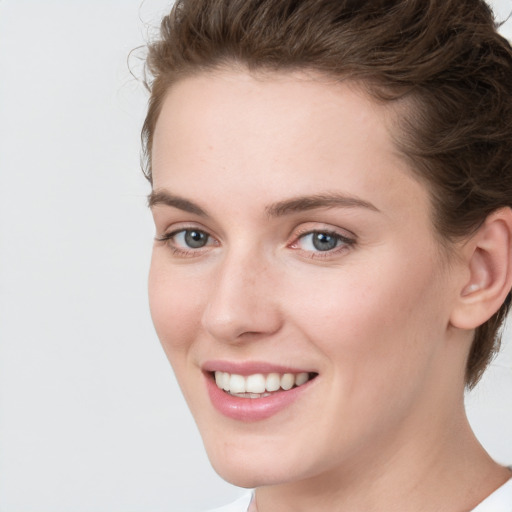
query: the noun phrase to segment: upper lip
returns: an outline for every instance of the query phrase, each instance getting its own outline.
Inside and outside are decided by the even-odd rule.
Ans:
[[[247,361],[241,362],[222,360],[213,360],[205,362],[202,366],[202,370],[206,372],[214,372],[219,371],[246,376],[259,373],[262,374],[277,373],[281,374],[288,373],[315,373],[313,370],[305,368],[300,368],[260,361]]]

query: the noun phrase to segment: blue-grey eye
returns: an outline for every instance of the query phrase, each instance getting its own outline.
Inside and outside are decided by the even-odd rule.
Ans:
[[[307,233],[299,237],[298,244],[302,250],[314,252],[326,252],[336,248],[342,244],[348,242],[340,235],[333,233],[317,231],[313,232]]]
[[[315,249],[319,251],[328,251],[334,249],[338,245],[339,241],[339,237],[327,233],[317,232],[312,234],[312,243]]]
[[[177,238],[183,236],[183,240],[184,244],[190,248],[195,249],[201,248],[207,245],[209,239],[209,235],[201,231],[195,230],[184,230],[176,235]]]

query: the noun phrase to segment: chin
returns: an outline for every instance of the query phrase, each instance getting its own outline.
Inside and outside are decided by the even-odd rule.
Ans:
[[[243,467],[228,466],[224,464],[220,464],[218,465],[212,464],[213,468],[220,477],[227,482],[238,487],[250,489],[260,487],[264,485],[271,485],[263,475],[255,474],[251,471],[251,468]]]
[[[236,486],[244,488],[255,488],[265,486],[281,484],[294,479],[287,470],[285,477],[278,468],[269,469],[269,467],[262,467],[262,464],[250,462],[246,459],[237,461],[226,460],[222,461],[215,461],[211,460],[212,466],[219,476],[226,481]]]
[[[249,449],[237,449],[227,444],[208,449],[207,453],[212,466],[219,476],[231,484],[244,488],[252,488],[282,484],[307,478],[312,476],[307,469],[308,464],[301,455],[301,450],[294,450],[295,454],[292,461],[286,452],[271,446],[261,447],[256,451]]]
[[[221,478],[230,483],[239,487],[246,488],[252,488],[267,484],[274,483],[277,475],[275,475],[275,468],[269,471],[274,465],[269,461],[267,461],[266,453],[262,449],[259,458],[252,450],[241,450],[235,448],[228,443],[215,443],[215,447],[209,446],[205,443],[207,454],[213,468]]]

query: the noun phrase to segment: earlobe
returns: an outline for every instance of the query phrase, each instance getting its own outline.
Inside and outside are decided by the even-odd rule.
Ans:
[[[508,208],[503,208],[490,214],[482,225],[466,244],[467,253],[466,260],[469,278],[462,285],[457,303],[452,311],[451,320],[451,325],[463,329],[474,329],[487,321],[501,307],[512,287],[512,210]]]

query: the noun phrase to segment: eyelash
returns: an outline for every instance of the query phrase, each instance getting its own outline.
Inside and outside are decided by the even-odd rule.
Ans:
[[[331,257],[349,249],[356,244],[356,239],[345,236],[335,231],[326,229],[325,230],[318,229],[314,230],[308,230],[295,235],[293,242],[286,245],[288,247],[302,252],[305,257],[312,259],[323,259]],[[204,230],[191,227],[184,227],[156,237],[155,240],[159,242],[166,243],[173,253],[179,257],[196,257],[201,256],[204,252],[203,250],[210,246],[209,241],[214,238]],[[324,251],[304,250],[298,247],[300,241],[311,235],[323,235],[336,239],[336,246],[330,249]],[[179,246],[172,240],[178,235],[183,233],[185,237],[187,232],[193,232],[198,233],[207,237],[207,241],[204,246],[196,248],[185,248]]]

